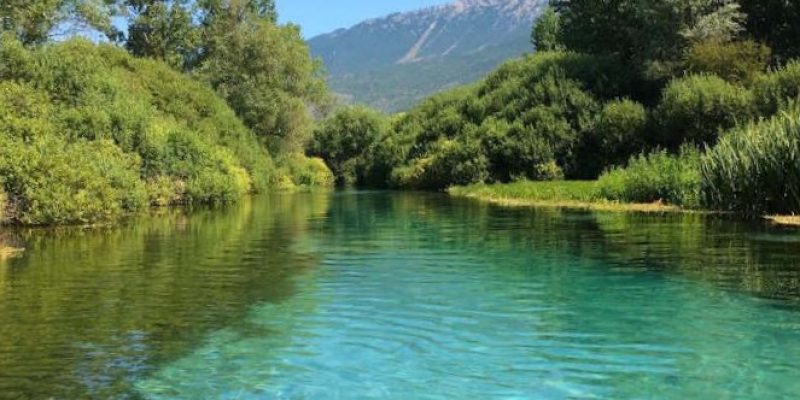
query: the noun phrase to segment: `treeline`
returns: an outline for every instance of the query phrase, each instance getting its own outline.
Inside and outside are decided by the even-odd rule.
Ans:
[[[303,153],[313,127],[312,108],[326,106],[328,96],[316,62],[312,60],[297,27],[276,25],[273,2],[260,0],[187,2],[146,0],[106,1],[59,0],[12,1],[0,5],[0,216],[2,222],[34,225],[99,222],[156,205],[229,202],[249,193],[301,185],[327,185],[333,178],[323,161],[307,158]],[[55,42],[52,37],[75,25],[106,36],[112,43],[99,45],[78,38]],[[128,18],[128,32],[119,32],[111,22],[114,15]]]
[[[691,0],[601,2],[590,0],[555,1],[535,25],[532,39],[539,52],[508,63],[478,83],[431,97],[405,114],[389,117],[358,107],[340,110],[318,127],[309,153],[325,158],[339,181],[361,185],[430,189],[482,182],[507,182],[523,180],[600,179],[607,198],[626,201],[667,201],[677,205],[739,211],[750,215],[800,212],[800,162],[797,158],[800,135],[800,107],[793,105],[800,91],[800,49],[797,44],[800,5],[788,2]]]

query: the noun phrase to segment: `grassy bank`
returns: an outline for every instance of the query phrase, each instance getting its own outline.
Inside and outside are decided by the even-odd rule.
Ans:
[[[631,202],[612,200],[604,196],[603,183],[599,181],[551,181],[537,182],[524,181],[506,184],[480,184],[465,186],[456,186],[449,188],[447,192],[454,197],[467,198],[492,204],[510,207],[543,207],[566,208],[601,211],[648,212],[655,213],[672,212],[712,213],[716,211],[682,207],[658,201],[650,203]],[[800,227],[800,216],[794,215],[769,215],[762,218],[773,224],[788,227]]]
[[[525,181],[507,184],[482,184],[452,187],[447,191],[451,196],[468,198],[505,206],[528,206],[569,208],[608,211],[667,212],[689,211],[680,207],[666,204],[662,202],[644,203],[627,202],[607,199],[602,195],[601,186],[597,181],[561,181],[531,182]]]

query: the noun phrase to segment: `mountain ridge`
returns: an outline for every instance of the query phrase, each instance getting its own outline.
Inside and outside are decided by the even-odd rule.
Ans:
[[[549,0],[460,0],[450,3],[366,20],[356,25],[311,38],[309,44],[313,55],[322,59],[330,75],[329,82],[332,89],[344,97],[389,111],[397,111],[408,107],[431,93],[478,79],[502,62],[532,49],[528,40],[533,22],[547,4]]]

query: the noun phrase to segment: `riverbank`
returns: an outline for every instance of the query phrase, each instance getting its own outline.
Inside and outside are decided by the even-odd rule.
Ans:
[[[448,194],[455,197],[467,198],[508,207],[543,207],[568,208],[601,211],[661,212],[697,212],[695,211],[661,202],[647,203],[629,203],[609,200],[601,196],[597,181],[548,181],[544,182],[519,182],[507,184],[482,184],[452,187],[447,190]]]
[[[690,209],[661,202],[647,203],[630,203],[610,200],[603,197],[597,181],[556,181],[530,182],[526,181],[506,184],[480,184],[465,186],[455,186],[448,189],[448,194],[455,197],[467,198],[492,204],[509,207],[541,207],[564,208],[599,211],[609,211],[659,213],[669,212],[692,213],[714,213],[714,211]],[[784,215],[763,216],[763,219],[775,225],[800,228],[800,216]]]

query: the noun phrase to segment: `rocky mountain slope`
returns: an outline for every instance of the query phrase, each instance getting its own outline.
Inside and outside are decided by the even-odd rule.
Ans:
[[[504,61],[532,49],[529,40],[532,23],[547,4],[549,0],[460,0],[449,4],[407,13],[396,13],[383,18],[365,21],[353,27],[318,36],[309,41],[313,54],[323,60],[330,75],[330,84],[334,91],[351,100],[365,103],[391,112],[405,109],[431,93],[476,80]]]

